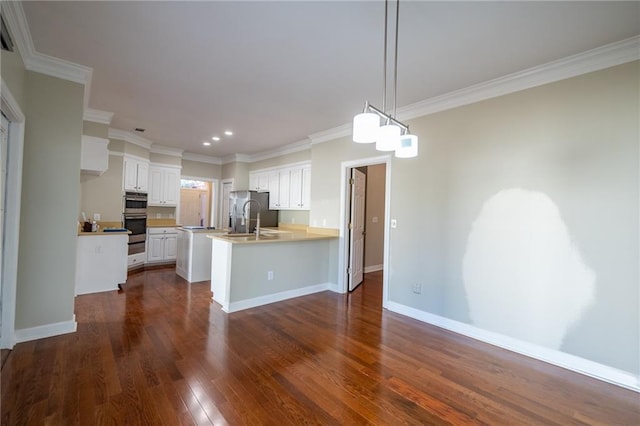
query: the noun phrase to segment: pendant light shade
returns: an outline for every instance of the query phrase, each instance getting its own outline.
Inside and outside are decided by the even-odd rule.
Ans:
[[[417,156],[418,152],[418,138],[414,135],[407,134],[400,137],[399,145],[394,153],[397,158],[412,158]]]
[[[380,125],[380,118],[377,114],[365,112],[355,116],[353,122],[353,141],[357,143],[371,143],[376,142]]]
[[[400,127],[394,124],[387,124],[379,128],[378,137],[376,144],[376,149],[380,151],[392,151],[397,150],[401,131]]]

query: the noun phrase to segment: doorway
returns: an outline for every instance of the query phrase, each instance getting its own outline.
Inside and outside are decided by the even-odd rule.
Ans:
[[[234,180],[232,179],[222,180],[221,187],[221,217],[220,222],[221,220],[220,228],[225,230],[229,229],[230,225],[230,192],[234,190]]]
[[[181,224],[193,226],[213,226],[217,227],[217,203],[216,194],[218,190],[218,181],[214,179],[182,176],[180,183],[180,191],[179,220]]]
[[[371,280],[382,281],[382,300],[385,307],[387,298],[387,281],[388,239],[390,176],[390,156],[378,157],[342,163],[341,227],[340,232],[341,238],[339,250],[339,267],[338,288],[344,293],[352,291],[360,286],[366,286]]]
[[[20,219],[22,174],[23,160],[25,116],[3,80],[0,92],[1,105],[0,111],[6,120],[2,125],[7,127],[5,156],[2,160],[2,164],[7,170],[2,176],[4,190],[2,192],[3,201],[2,236],[2,249],[0,255],[1,268],[0,277],[1,297],[0,301],[1,309],[0,347],[11,349],[15,343],[15,315]]]

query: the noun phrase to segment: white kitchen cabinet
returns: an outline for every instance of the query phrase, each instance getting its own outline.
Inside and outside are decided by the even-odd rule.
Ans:
[[[295,167],[291,169],[290,176],[290,195],[289,210],[310,210],[310,193],[311,171],[311,166],[303,166],[301,167]]]
[[[177,240],[178,234],[176,228],[170,227],[165,227],[161,228],[148,228],[147,245],[146,254],[147,252],[147,263],[174,261],[177,257]]]
[[[125,191],[144,192],[148,192],[148,185],[149,163],[145,161],[125,156],[124,159],[124,169],[123,186]]]
[[[100,176],[108,169],[109,155],[108,147],[109,139],[90,136],[82,135],[81,144],[81,173],[92,174]]]
[[[263,172],[255,173],[251,172],[250,175],[250,190],[261,191],[269,191],[269,172]]]
[[[185,229],[178,228],[178,256],[176,262],[176,273],[190,283],[211,280],[212,239],[206,236],[213,233],[223,234],[223,231]]]
[[[255,171],[250,173],[250,190],[263,191],[269,191],[269,209],[274,210],[310,210],[310,195],[311,165],[307,162],[302,162],[285,166]]]
[[[290,201],[290,169],[281,169],[270,172],[268,176],[269,188],[269,209],[275,210],[289,209]]]
[[[77,236],[75,295],[79,295],[114,290],[118,290],[118,284],[126,283],[127,278],[127,265],[128,237],[127,233],[109,233],[108,232]]]
[[[179,201],[180,175],[180,168],[152,165],[149,167],[149,189],[148,206],[165,206],[176,207]]]

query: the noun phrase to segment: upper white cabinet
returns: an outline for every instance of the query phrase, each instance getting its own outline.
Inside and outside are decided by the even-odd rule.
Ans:
[[[137,159],[125,156],[124,159],[124,171],[123,186],[125,191],[144,192],[144,193],[148,192],[148,186],[149,164],[147,161]]]
[[[149,169],[149,189],[148,206],[167,206],[176,207],[179,201],[180,181],[180,168],[175,167],[161,166],[152,164]]]
[[[293,210],[310,210],[310,193],[311,171],[311,166],[303,166],[301,167],[295,167],[291,169],[290,180],[290,201],[289,208]]]
[[[311,166],[307,163],[303,164],[292,165],[266,170],[256,171],[250,173],[250,190],[265,191],[269,191],[269,208],[272,210],[310,210],[310,180]]]
[[[250,190],[261,191],[269,191],[269,174],[265,172],[263,173],[250,173]]]
[[[283,169],[270,172],[268,176],[269,186],[269,208],[272,210],[288,209],[290,204],[289,200],[290,194],[290,169]]]
[[[108,147],[109,141],[108,139],[84,135],[82,135],[81,144],[81,172],[89,174],[101,175],[108,169],[109,155]]]

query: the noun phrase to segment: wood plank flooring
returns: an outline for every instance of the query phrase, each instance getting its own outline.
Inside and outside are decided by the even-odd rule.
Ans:
[[[76,299],[77,333],[19,344],[14,348],[1,372],[1,424],[108,425],[250,424],[254,425],[351,424],[492,424],[601,424],[640,425],[639,394],[485,344],[381,309],[381,273],[367,274],[365,283],[349,296],[326,292],[227,315],[210,298],[209,282],[189,285],[168,268],[132,274],[123,291],[80,296]]]

